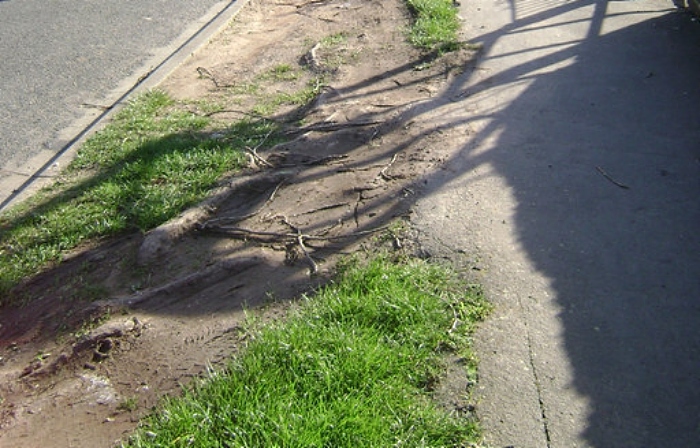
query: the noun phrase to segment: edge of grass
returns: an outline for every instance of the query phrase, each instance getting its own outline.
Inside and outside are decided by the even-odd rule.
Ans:
[[[392,260],[387,256],[379,256],[366,263],[350,262],[343,269],[337,280],[311,297],[305,297],[298,309],[282,322],[267,325],[254,332],[250,342],[223,372],[212,372],[181,397],[167,399],[122,446],[132,448],[176,447],[325,446],[340,447],[435,446],[472,446],[480,441],[479,425],[473,415],[455,415],[442,407],[431,397],[444,372],[445,355],[455,354],[465,360],[467,372],[475,376],[476,359],[469,346],[470,336],[476,325],[490,310],[479,289],[465,284],[448,268],[416,259]]]
[[[276,124],[263,118],[243,120],[230,125],[223,138],[215,138],[205,130],[213,123],[209,115],[200,115],[176,107],[176,102],[162,91],[155,90],[134,98],[106,128],[92,136],[80,149],[75,159],[54,185],[44,189],[24,203],[0,214],[0,306],[14,302],[7,293],[24,280],[60,262],[66,253],[88,242],[134,230],[146,231],[161,224],[202,199],[225,173],[237,170],[243,161],[243,148],[275,143],[268,139],[275,129]],[[458,17],[451,0],[405,0],[415,19],[408,40],[418,48],[442,51],[457,46]],[[261,100],[253,109],[254,114],[264,115],[271,114],[282,105],[301,105],[310,103],[320,91],[325,81],[317,76],[296,94],[280,94]],[[289,67],[279,66],[262,77],[279,81],[295,79],[296,75]],[[327,37],[327,44],[337,44],[346,37],[340,33]],[[222,106],[206,104],[199,107],[209,112],[219,110]]]
[[[425,50],[436,50],[440,52],[452,51],[459,46],[458,33],[461,25],[458,16],[458,11],[454,4],[453,0],[406,0],[406,4],[413,16],[414,21],[407,36],[412,45]]]
[[[212,123],[212,118],[184,110],[163,91],[154,90],[134,98],[107,127],[89,138],[57,181],[21,204],[0,215],[0,305],[8,303],[6,293],[26,278],[60,262],[65,253],[87,242],[131,231],[147,231],[174,217],[184,209],[202,200],[225,174],[239,169],[245,160],[243,148],[276,143],[269,137],[279,125],[262,118],[242,120],[229,125],[225,130],[214,135],[206,131]]]

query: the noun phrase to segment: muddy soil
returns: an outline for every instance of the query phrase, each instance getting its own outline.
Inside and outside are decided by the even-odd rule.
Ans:
[[[225,135],[227,123],[244,118],[258,119],[251,106],[284,93],[291,95],[311,85],[318,95],[305,107],[284,100],[269,118],[285,125],[285,141],[268,149],[250,148],[248,169],[225,180],[209,201],[147,235],[136,234],[94,244],[70,255],[65,262],[30,280],[13,292],[25,301],[21,308],[0,309],[0,447],[111,447],[129,434],[164,394],[175,394],[192,379],[220,366],[244,344],[249,330],[247,316],[280,320],[297,297],[328,281],[339,256],[384,245],[397,250],[422,251],[395,233],[391,223],[410,220],[410,208],[430,174],[443,168],[448,144],[470,130],[464,126],[442,127],[425,106],[437,96],[450,98],[444,91],[454,77],[470,67],[475,54],[468,48],[437,58],[415,50],[404,39],[410,17],[401,0],[252,0],[224,31],[194,55],[160,86],[194,113],[212,114],[217,124],[207,131],[213,136]],[[458,409],[468,407],[459,400],[462,383],[446,383],[445,403]]]

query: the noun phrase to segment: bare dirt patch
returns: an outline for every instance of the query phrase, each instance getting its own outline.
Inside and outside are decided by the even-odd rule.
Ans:
[[[147,235],[131,235],[78,250],[67,261],[30,280],[13,292],[26,300],[25,307],[0,310],[0,446],[108,447],[127,434],[162,395],[177,393],[181,386],[210,367],[219,366],[246,341],[246,308],[266,319],[280,319],[293,299],[327,281],[339,256],[379,244],[378,236],[397,249],[407,244],[392,235],[389,224],[406,216],[427,175],[443,167],[445,153],[440,147],[466,129],[456,126],[446,128],[429,119],[428,105],[475,56],[468,48],[439,58],[416,51],[404,41],[410,18],[400,0],[302,1],[252,0],[228,28],[178,69],[161,87],[195,113],[214,114],[218,125],[209,132],[217,136],[231,120],[259,117],[252,107],[278,97],[272,118],[285,126],[286,141],[266,150],[250,148],[250,169],[225,181],[209,201]],[[293,95],[306,88],[316,89],[311,104],[294,104]]]

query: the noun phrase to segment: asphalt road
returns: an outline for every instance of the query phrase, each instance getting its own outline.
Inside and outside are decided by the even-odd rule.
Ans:
[[[468,125],[463,140],[443,171],[427,179],[427,191],[416,207],[414,220],[434,253],[447,250],[473,255],[479,267],[479,278],[497,309],[476,335],[481,370],[477,406],[490,446],[527,448],[700,447],[700,129],[697,118],[700,101],[700,23],[687,13],[674,10],[671,0],[606,1],[472,0],[461,5],[468,37],[484,46],[476,64],[453,82],[443,103],[434,102],[448,126]]]
[[[14,188],[63,148],[92,120],[137,83],[139,79],[171,54],[180,45],[200,29],[206,22],[233,2],[212,0],[0,0],[0,203],[6,200]]]

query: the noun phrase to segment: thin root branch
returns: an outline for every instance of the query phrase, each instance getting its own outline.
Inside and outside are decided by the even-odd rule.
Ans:
[[[226,88],[236,86],[233,84],[221,84],[213,74],[207,69],[203,67],[197,67],[196,70],[200,76],[200,77],[211,80],[217,89]]]
[[[304,254],[310,266],[310,274],[312,275],[318,273],[318,267],[317,265],[309,253],[304,243],[304,235],[299,231],[297,238],[297,242],[299,246]]]
[[[257,154],[257,150],[262,147],[272,134],[272,131],[267,133],[261,141],[253,148],[246,146],[245,149],[248,154],[252,157],[254,161],[257,161],[261,163],[265,166],[269,168],[275,168],[275,166]]]
[[[286,178],[277,184],[277,185],[273,190],[272,192],[265,203],[264,206],[270,203],[274,200],[277,193],[282,186],[286,182]]]
[[[381,177],[385,180],[389,181],[394,179],[395,178],[387,174],[387,170],[393,165],[397,158],[398,154],[399,153],[397,153],[392,156],[392,158],[388,164],[382,169],[377,177],[377,178]]]
[[[293,6],[299,9],[306,7],[306,6],[318,4],[327,2],[329,0],[310,0],[300,4],[288,3],[278,3],[281,5],[289,6]]]
[[[239,222],[253,217],[259,214],[261,210],[271,203],[274,199],[276,194],[278,191],[286,181],[284,178],[282,181],[277,184],[265,202],[255,210],[249,213],[243,215],[229,216],[224,216],[208,220],[200,226],[200,229],[204,228],[208,226],[217,225],[224,223],[228,223],[229,224]]]
[[[347,128],[370,126],[380,124],[382,121],[372,120],[365,120],[361,121],[357,121],[342,123],[319,123],[296,129],[288,130],[284,133],[288,135],[293,134],[297,134],[315,131],[318,132],[331,132]]]
[[[275,166],[269,162],[259,155],[258,155],[256,150],[255,148],[245,147],[245,151],[250,155],[254,162],[256,161],[269,168],[274,168]]]
[[[263,115],[246,111],[234,109],[223,109],[214,111],[205,113],[201,116],[210,117],[215,115],[229,113],[233,113],[242,115],[254,118],[259,119],[265,118],[267,120],[271,120],[271,119],[263,116]]]
[[[292,217],[296,217],[304,215],[312,214],[317,212],[322,211],[328,210],[341,207],[347,206],[350,204],[347,202],[340,202],[342,203],[333,204],[319,207],[292,215]]]
[[[220,225],[215,223],[208,223],[202,226],[201,231],[208,231],[214,233],[218,233],[225,234],[233,238],[240,238],[261,239],[267,242],[272,239],[284,241],[291,241],[296,240],[299,234],[295,226],[287,221],[284,223],[296,230],[293,233],[258,231],[235,226]],[[382,231],[386,230],[390,227],[387,225],[366,230],[353,232],[342,235],[329,236],[317,234],[308,235],[301,233],[305,241],[333,241],[354,238],[373,234]]]

